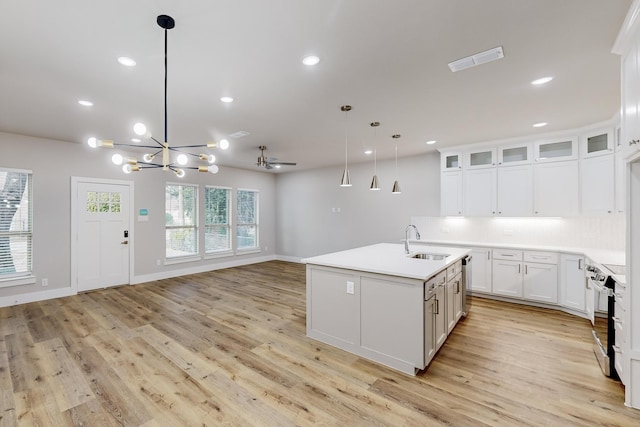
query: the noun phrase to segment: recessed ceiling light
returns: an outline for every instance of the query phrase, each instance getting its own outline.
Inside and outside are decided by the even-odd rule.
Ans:
[[[281,167],[281,165],[275,165],[273,166],[277,169],[280,169]]]
[[[309,56],[304,57],[302,61],[304,65],[311,66],[318,64],[320,62],[320,58],[317,56],[313,55],[309,55]]]
[[[373,153],[373,150],[369,149],[368,149],[364,151],[364,154],[369,155]]]
[[[543,127],[547,125],[549,123],[545,122],[541,122],[533,124],[533,127],[539,128],[537,127]]]
[[[134,59],[127,57],[118,57],[117,61],[122,65],[129,67],[132,67],[136,65],[136,61]]]
[[[221,101],[225,103],[230,103],[234,101],[234,98],[228,96],[224,96],[220,98],[220,102]]]
[[[131,140],[132,142],[137,143],[141,142],[142,141],[138,138],[132,138]]]
[[[426,141],[427,146],[428,145],[432,145],[436,143],[436,140],[428,140],[430,141]]]
[[[79,100],[78,103],[83,106],[89,107],[93,106],[93,103],[91,101],[83,100]]]
[[[533,85],[542,85],[549,82],[553,80],[553,77],[544,77],[535,80],[530,83]]]

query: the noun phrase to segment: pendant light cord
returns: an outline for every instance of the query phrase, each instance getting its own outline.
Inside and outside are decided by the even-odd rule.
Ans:
[[[349,167],[348,166],[348,119],[347,114],[348,116],[348,110],[346,110],[345,113],[345,168]]]
[[[167,73],[168,75],[167,66],[167,50],[168,30],[169,29],[165,28],[165,38],[164,61],[164,117],[164,141],[166,144],[168,140],[167,135]]]

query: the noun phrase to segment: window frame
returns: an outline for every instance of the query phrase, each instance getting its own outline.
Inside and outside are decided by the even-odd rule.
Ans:
[[[256,189],[242,188],[236,188],[236,221],[234,226],[235,232],[235,239],[236,253],[241,253],[243,254],[255,252],[260,252],[260,230],[259,221],[260,191]],[[256,197],[254,199],[254,223],[240,223],[238,216],[237,216],[240,210],[238,204],[240,199],[239,194],[241,192],[250,192],[255,193]],[[238,244],[238,229],[242,226],[255,226],[255,246],[251,247],[246,247],[240,248]]]
[[[25,189],[21,195],[20,203],[22,204],[24,191],[27,191],[27,230],[13,231],[0,231],[0,237],[6,237],[10,239],[13,237],[27,237],[26,247],[27,247],[26,259],[27,266],[26,271],[7,273],[0,273],[0,288],[22,285],[35,284],[37,279],[33,273],[33,223],[33,171],[24,169],[17,169],[4,167],[0,167],[0,172],[26,174],[27,178]],[[14,216],[19,211],[15,210]]]
[[[165,265],[177,263],[188,262],[201,259],[199,236],[199,185],[197,184],[170,182],[166,182],[165,187]],[[166,197],[167,193],[167,186],[188,187],[192,187],[194,190],[194,194],[193,225],[187,226],[183,225],[177,226],[171,226],[166,224],[167,205],[167,201]],[[175,256],[168,256],[167,250],[166,237],[167,231],[177,229],[193,229],[195,246],[195,253],[191,254]]]
[[[204,192],[205,192],[204,197],[204,254],[205,258],[212,258],[233,255],[233,240],[234,242],[233,227],[234,222],[233,219],[234,212],[233,207],[234,198],[233,197],[233,188],[231,187],[211,185],[205,185]],[[225,190],[227,193],[227,220],[226,225],[222,224],[207,224],[207,208],[208,210],[207,195],[209,189],[218,190]],[[226,227],[229,239],[227,248],[223,249],[209,251],[206,244],[207,232],[207,227],[219,227],[221,226]]]

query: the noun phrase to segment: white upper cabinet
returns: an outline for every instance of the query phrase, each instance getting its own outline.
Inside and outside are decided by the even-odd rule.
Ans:
[[[533,212],[533,172],[532,165],[521,165],[517,166],[499,167],[497,170],[497,215],[505,217],[516,216],[532,216]]]
[[[626,161],[625,161],[620,129],[618,128],[616,132],[617,137],[616,140],[616,147],[614,164],[615,180],[615,208],[618,213],[625,213],[626,197]]]
[[[441,155],[441,171],[456,171],[462,169],[462,156],[461,152],[443,152]]]
[[[579,214],[579,194],[580,190],[579,179],[579,169],[578,160],[573,161],[559,162],[535,164],[534,169],[534,182],[533,186],[534,198],[534,216],[575,216]]]
[[[446,172],[441,174],[441,216],[459,216],[463,214],[463,174],[461,170],[456,172]]]
[[[532,144],[517,144],[519,145],[514,145],[498,147],[497,156],[498,154],[498,166],[512,166],[532,163]]]
[[[581,211],[584,215],[607,214],[615,213],[616,208],[615,191],[615,175],[614,171],[615,159],[614,154],[610,153],[607,155],[582,159],[582,167],[580,183],[581,187]]]
[[[609,154],[613,154],[614,148],[613,128],[609,128],[608,129],[600,130],[585,134],[580,137],[580,157],[583,159]]]
[[[464,182],[464,198],[463,203],[465,216],[492,216],[496,214],[496,203],[497,199],[496,190],[497,186],[496,179],[496,168],[484,168],[486,169],[468,170],[463,170]]]
[[[551,140],[537,141],[534,145],[534,162],[551,162],[578,159],[578,150],[577,137],[567,137]]]
[[[480,148],[475,150],[466,152],[464,154],[464,170],[485,168],[494,167],[496,166],[496,148],[486,148],[480,149]]]
[[[635,40],[628,53],[623,57],[622,64],[622,116],[621,120],[622,134],[621,143],[624,159],[633,155],[640,149],[640,85],[639,54],[640,42]]]

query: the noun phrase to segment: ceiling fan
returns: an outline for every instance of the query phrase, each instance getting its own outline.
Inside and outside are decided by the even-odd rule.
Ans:
[[[265,167],[267,169],[273,169],[274,167],[279,168],[281,165],[294,166],[297,164],[294,162],[281,162],[276,158],[271,157],[267,158],[264,155],[264,151],[268,148],[263,145],[258,147],[259,150],[261,150],[261,153],[257,160],[257,166],[261,167]]]

